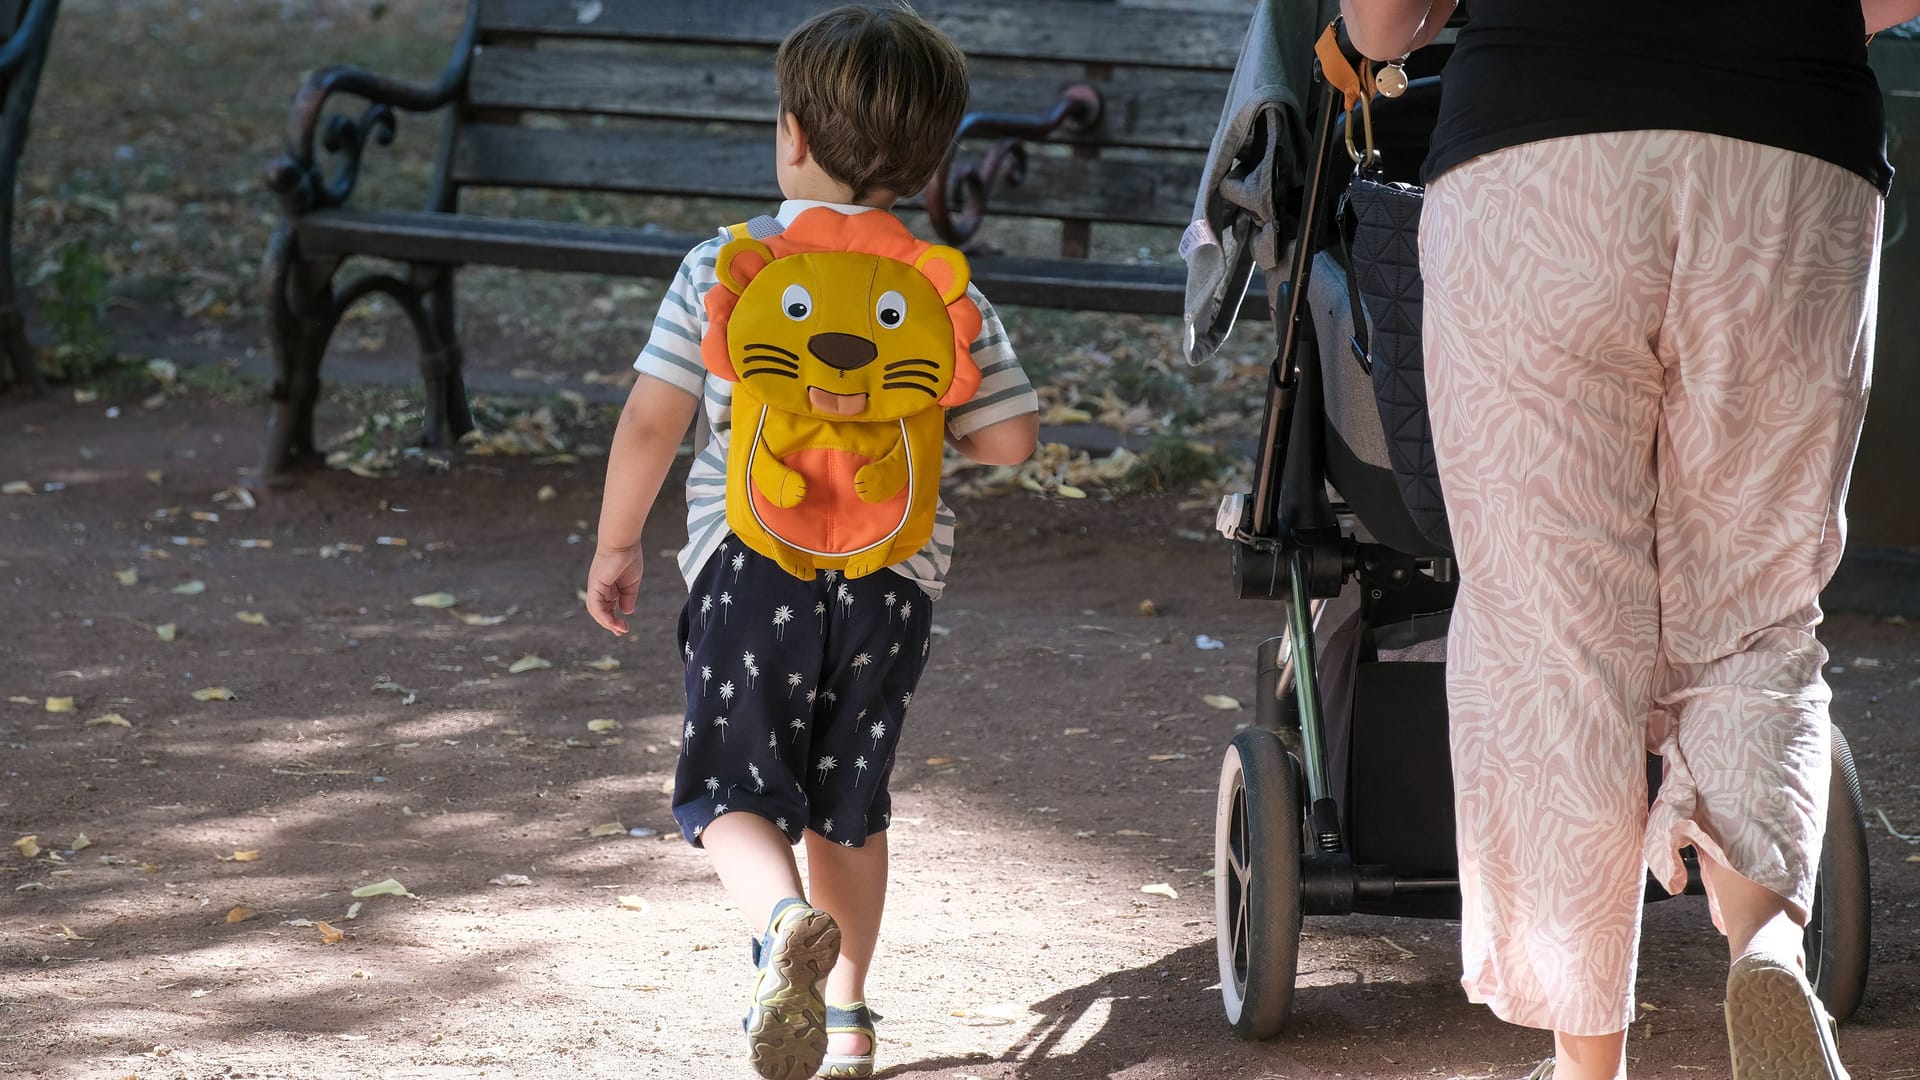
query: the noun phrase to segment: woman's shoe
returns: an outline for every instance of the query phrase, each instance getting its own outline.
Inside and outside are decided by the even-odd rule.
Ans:
[[[754,942],[754,957],[760,971],[755,980],[751,1007],[743,1021],[753,1067],[764,1080],[803,1080],[814,1075],[821,1065],[827,1047],[827,1012],[821,988],[837,960],[842,933],[830,914],[794,897],[777,904],[764,937]]]
[[[824,1057],[817,1076],[836,1079],[845,1078],[867,1078],[873,1075],[877,1044],[873,1024],[881,1018],[861,1001],[843,1006],[828,1005],[826,1030],[829,1035],[842,1033],[864,1035],[869,1043],[865,1053],[845,1055],[828,1054]]]
[[[1727,981],[1725,1010],[1734,1080],[1849,1080],[1840,1061],[1830,1018],[1798,967],[1791,960],[1755,951],[1733,961]]]

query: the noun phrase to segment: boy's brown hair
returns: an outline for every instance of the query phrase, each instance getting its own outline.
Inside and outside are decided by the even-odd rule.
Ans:
[[[776,53],[775,70],[782,112],[792,113],[808,136],[812,157],[828,175],[852,188],[856,200],[879,188],[904,197],[920,192],[948,153],[968,99],[966,59],[953,42],[903,3],[878,8],[852,4],[826,11],[806,21],[787,36]]]

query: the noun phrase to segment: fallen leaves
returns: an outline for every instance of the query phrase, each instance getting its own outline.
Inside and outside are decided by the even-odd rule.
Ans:
[[[609,656],[604,656],[598,659],[584,662],[583,666],[602,672],[610,672],[620,668],[622,662]]]
[[[45,711],[49,713],[70,713],[75,711],[75,702],[72,696],[50,696],[45,698],[44,705]]]
[[[389,878],[380,882],[351,890],[351,896],[361,899],[386,895],[402,896],[412,899],[419,899],[395,878]]]
[[[458,602],[457,597],[448,592],[443,591],[414,596],[411,600],[411,604],[415,606],[433,609],[447,609],[456,606]]]
[[[193,691],[191,696],[197,701],[204,702],[237,700],[239,696],[230,689],[220,686],[210,686]]]
[[[626,829],[620,822],[614,821],[595,825],[590,828],[587,835],[591,838],[597,838],[621,835],[625,835]]]
[[[60,928],[61,932],[59,936],[68,941],[81,942],[91,942],[97,939],[80,935],[69,926],[62,924]]]
[[[172,623],[165,623],[154,627],[155,636],[162,642],[170,643],[174,641],[177,635],[177,625]]]
[[[248,849],[246,850],[236,850],[229,856],[221,856],[220,861],[243,862],[258,861],[263,853],[257,849]]]
[[[1168,883],[1153,883],[1141,886],[1140,891],[1145,894],[1160,896],[1170,899],[1178,899],[1178,892]]]
[[[225,917],[225,921],[230,924],[240,923],[252,918],[257,914],[254,910],[243,905],[237,905],[229,910]]]
[[[34,490],[32,484],[26,481],[15,480],[7,482],[0,486],[0,494],[9,495],[32,495]]]
[[[326,945],[339,944],[344,938],[344,933],[324,921],[316,920],[312,925],[321,935],[322,943]]]
[[[953,758],[945,756],[934,756],[926,759],[925,764],[930,767],[940,767],[949,765],[953,763]]]
[[[508,618],[509,614],[492,615],[464,612],[453,612],[454,617],[465,625],[481,627],[498,625]]]
[[[38,857],[42,850],[37,843],[37,834],[30,834],[21,837],[13,842],[13,846],[18,850],[23,857],[30,859]]]
[[[69,851],[76,852],[81,851],[93,845],[90,839],[83,833],[78,833],[69,846]]]
[[[118,583],[122,586],[133,586],[138,584],[139,576],[137,568],[128,568],[121,570],[115,571],[114,575]]]
[[[1242,708],[1240,701],[1234,697],[1222,694],[1208,694],[1203,696],[1204,703],[1213,708],[1224,711],[1236,711]]]
[[[547,669],[553,667],[552,663],[536,655],[529,654],[523,656],[510,664],[508,670],[510,674],[519,674],[529,671]]]
[[[242,623],[255,626],[265,626],[269,625],[267,617],[263,613],[246,611],[240,611],[235,614],[236,620]]]
[[[549,484],[541,486],[536,493],[536,500],[543,503],[552,501],[558,497],[558,490]]]
[[[625,895],[617,897],[618,906],[623,909],[641,912],[646,912],[650,906],[644,898],[633,895]]]
[[[502,874],[488,880],[490,885],[509,887],[523,887],[532,885],[532,881],[528,876],[520,874]]]
[[[418,699],[418,692],[397,683],[388,676],[383,674],[378,676],[372,685],[372,690],[403,694],[402,705],[413,705]]]
[[[204,593],[207,587],[203,580],[194,579],[173,587],[170,591],[174,594],[185,596],[196,596]]]
[[[588,732],[601,733],[620,730],[622,726],[616,719],[594,719],[587,723]]]

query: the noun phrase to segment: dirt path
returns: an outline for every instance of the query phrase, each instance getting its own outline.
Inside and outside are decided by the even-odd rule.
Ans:
[[[746,934],[695,854],[673,837],[589,836],[602,823],[671,832],[666,795],[680,707],[669,627],[678,596],[671,523],[657,532],[638,635],[618,643],[593,630],[576,603],[600,469],[462,458],[452,473],[375,481],[324,472],[248,511],[211,500],[256,453],[257,416],[180,402],[109,421],[95,405],[0,404],[0,481],[64,482],[65,491],[0,498],[0,572],[9,582],[0,634],[0,695],[28,702],[0,703],[0,830],[62,856],[0,858],[0,1069],[7,1076],[117,1078],[735,1077]],[[1021,498],[963,502],[962,557],[897,772],[892,906],[874,991],[888,1076],[1011,1078],[1517,1077],[1544,1052],[1539,1039],[1501,1026],[1457,992],[1452,924],[1370,919],[1310,920],[1293,1027],[1266,1046],[1237,1042],[1220,1016],[1212,938],[1211,825],[1219,750],[1248,715],[1207,708],[1205,693],[1250,694],[1252,648],[1279,612],[1228,598],[1221,545],[1199,539],[1210,511],[1165,500],[1057,504]],[[1872,804],[1909,832],[1920,831],[1920,640],[1912,628],[1843,617],[1832,621],[1833,680]],[[1724,969],[1698,900],[1649,908],[1635,1076],[1724,1076],[1717,987]],[[1920,1077],[1920,862],[1876,824],[1876,969],[1869,1001],[1842,1041],[1859,1080]],[[394,877],[418,897],[373,897],[349,920],[350,889]],[[409,599],[444,589],[466,614],[509,618],[477,627]],[[346,935],[337,945],[296,920],[324,920]],[[205,687],[228,687],[237,701],[195,701]],[[45,697],[73,697],[73,713],[44,712]],[[1199,632],[1228,642],[1223,652],[1195,649]],[[526,654],[553,666],[510,675]]]

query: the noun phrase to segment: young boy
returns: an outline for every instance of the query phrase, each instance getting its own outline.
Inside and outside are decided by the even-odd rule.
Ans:
[[[733,382],[711,375],[701,356],[721,248],[734,233],[724,231],[686,255],[635,366],[640,373],[614,436],[587,601],[596,622],[624,635],[642,576],[642,527],[697,407],[703,402],[713,435],[697,455],[687,479],[689,541],[678,562],[691,592],[679,623],[688,702],[673,810],[689,842],[710,852],[721,882],[755,929],[758,973],[745,1026],[755,1070],[767,1078],[871,1075],[874,1043],[863,987],[878,935],[887,877],[888,781],[895,745],[930,643],[930,602],[939,596],[950,560],[954,518],[938,504],[931,541],[906,560],[858,577],[824,570],[805,580],[732,534],[727,515],[728,459],[758,436],[732,437]],[[903,5],[898,8],[841,7],[813,18],[786,37],[775,62],[780,97],[775,166],[785,201],[776,218],[751,222],[755,239],[790,226],[802,213],[823,206],[843,214],[887,214],[897,199],[922,189],[949,149],[969,93],[964,57],[950,41]],[[968,285],[982,324],[969,349],[982,381],[969,400],[946,411],[946,440],[961,453],[984,464],[1017,464],[1032,454],[1037,438],[1037,400],[990,305]],[[803,888],[791,849],[805,836],[811,890]]]

